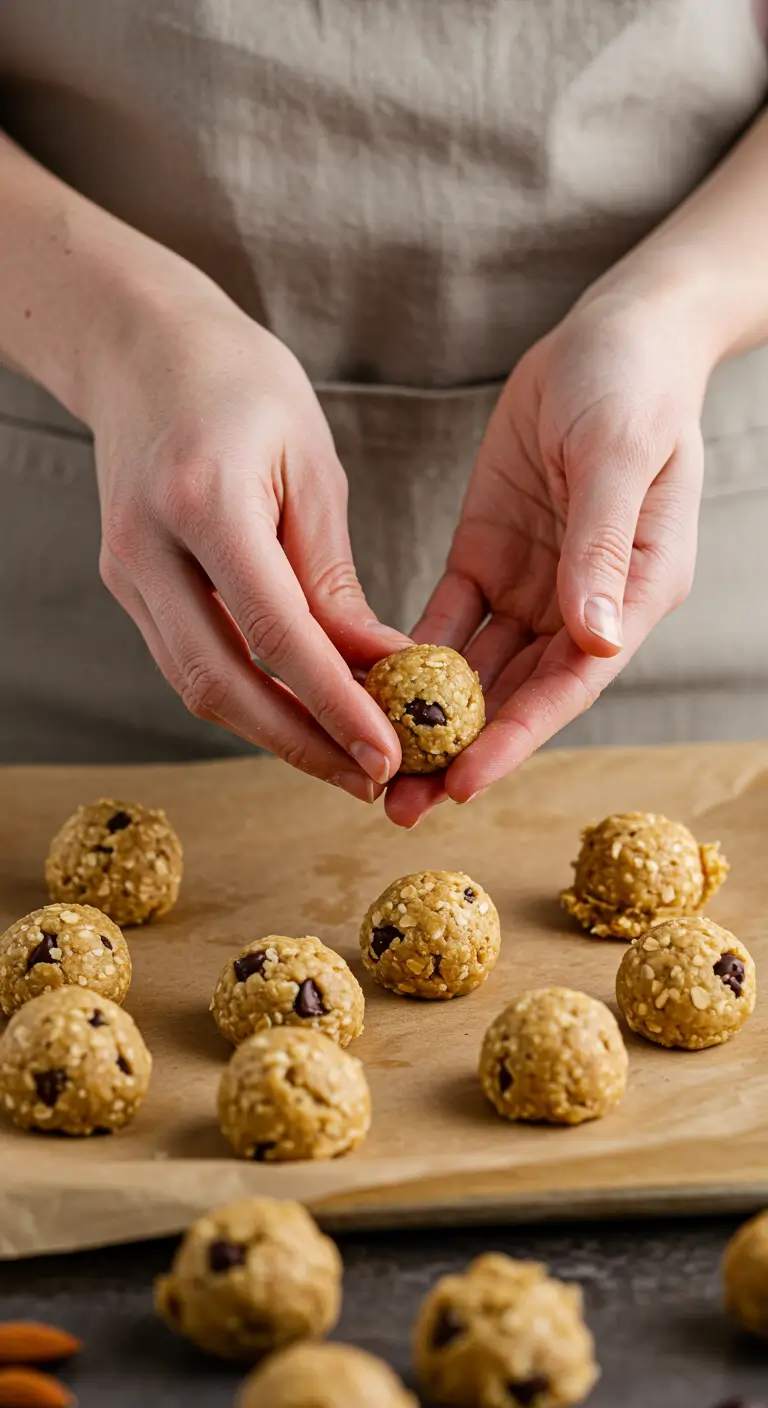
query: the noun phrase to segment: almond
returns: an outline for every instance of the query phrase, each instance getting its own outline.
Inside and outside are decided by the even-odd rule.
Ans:
[[[0,1369],[0,1408],[77,1408],[76,1400],[69,1390],[57,1379],[33,1369],[4,1367]]]
[[[0,1365],[29,1365],[64,1361],[82,1350],[82,1342],[68,1332],[57,1327],[37,1322],[16,1321],[0,1323]]]

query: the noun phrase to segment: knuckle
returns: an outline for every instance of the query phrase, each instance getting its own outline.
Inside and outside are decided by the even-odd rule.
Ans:
[[[134,504],[122,506],[112,506],[104,516],[103,531],[102,574],[105,569],[111,573],[114,579],[117,575],[116,563],[130,570],[136,567],[143,555],[147,533],[147,524]],[[114,560],[106,568],[110,558]]]
[[[339,598],[346,599],[362,599],[363,593],[353,563],[348,560],[335,560],[326,566],[320,571],[315,584],[317,593],[329,599]]]
[[[279,671],[289,663],[293,655],[293,630],[290,622],[260,606],[255,606],[245,611],[242,622],[242,629],[253,652],[258,658]]]
[[[292,739],[279,742],[275,750],[278,756],[291,767],[306,773],[313,773],[317,771],[311,767],[307,748],[305,743],[299,739]]]
[[[617,526],[604,525],[582,543],[578,551],[579,564],[588,571],[608,572],[622,577],[626,576],[630,561],[631,545],[625,533]]]
[[[182,460],[172,455],[167,459],[165,471],[159,474],[157,491],[161,510],[164,518],[169,524],[182,533],[192,531],[209,520],[214,506],[219,478],[217,464],[213,459],[196,456]]]
[[[206,719],[214,715],[221,718],[226,718],[228,713],[229,691],[225,680],[208,661],[200,661],[187,666],[180,691],[182,700],[188,710],[196,717]]]

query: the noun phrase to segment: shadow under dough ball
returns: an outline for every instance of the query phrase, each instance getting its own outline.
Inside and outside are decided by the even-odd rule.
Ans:
[[[612,815],[583,832],[580,853],[573,865],[575,874],[572,886],[561,893],[561,904],[589,933],[602,938],[614,937],[629,940],[644,932],[655,920],[694,913],[704,907],[725,881],[729,864],[719,852],[719,843],[699,844],[687,827],[660,814],[632,812]]]
[[[163,811],[134,803],[103,799],[93,804],[81,807],[64,824],[53,840],[46,863],[46,879],[52,901],[95,905],[117,923],[123,925],[143,924],[169,911],[177,900],[182,876],[182,847],[176,832]]]
[[[402,752],[401,774],[423,774],[442,770],[477,738],[485,725],[485,704],[479,678],[460,654],[446,646],[414,645],[385,658],[372,667],[365,682],[365,688],[391,721],[398,735]]]
[[[190,1226],[175,1256],[170,1272],[156,1281],[155,1302],[158,1312],[170,1327],[209,1354],[253,1364],[263,1356],[301,1339],[319,1337],[331,1331],[338,1318],[341,1302],[342,1261],[334,1242],[320,1231],[311,1215],[298,1203],[261,1197],[247,1197],[207,1213]]]

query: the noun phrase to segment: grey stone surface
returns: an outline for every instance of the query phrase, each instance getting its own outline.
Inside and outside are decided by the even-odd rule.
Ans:
[[[714,1408],[733,1396],[768,1405],[768,1351],[739,1333],[726,1319],[720,1307],[719,1257],[735,1224],[721,1220],[678,1223],[588,1225],[584,1227],[497,1229],[348,1237],[341,1240],[346,1266],[344,1315],[336,1335],[386,1357],[407,1378],[409,1371],[409,1335],[418,1302],[438,1275],[460,1268],[481,1250],[494,1249],[547,1261],[556,1273],[582,1283],[603,1369],[602,1380],[590,1400],[590,1408]],[[0,1319],[15,1316],[44,1318],[71,1328],[86,1341],[86,1351],[70,1375],[83,1408],[159,1408],[231,1405],[239,1374],[198,1356],[168,1333],[152,1314],[151,1279],[168,1264],[174,1244],[157,1243],[78,1256],[0,1265]]]

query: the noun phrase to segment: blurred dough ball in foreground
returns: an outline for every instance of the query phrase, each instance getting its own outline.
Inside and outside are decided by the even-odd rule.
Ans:
[[[418,1408],[417,1401],[404,1387],[401,1381],[381,1359],[354,1347],[335,1343],[331,1344],[300,1344],[272,1357],[246,1380],[237,1399],[236,1408]]]

